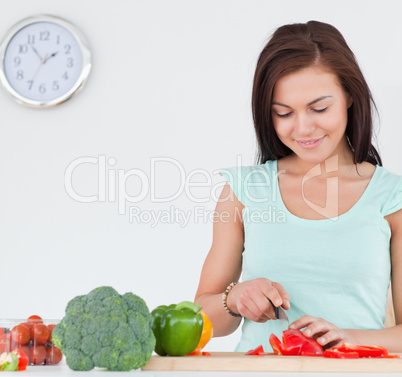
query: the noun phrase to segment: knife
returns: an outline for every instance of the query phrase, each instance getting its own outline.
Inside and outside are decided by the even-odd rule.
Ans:
[[[285,329],[288,329],[289,323],[289,321],[286,313],[282,307],[276,307],[272,302],[270,299],[268,299],[272,305],[274,309],[276,319],[280,321],[280,325]]]

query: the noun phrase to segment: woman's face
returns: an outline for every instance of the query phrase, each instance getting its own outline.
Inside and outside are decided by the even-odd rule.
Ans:
[[[351,104],[339,83],[336,75],[321,67],[309,67],[283,77],[279,79],[274,88],[272,107],[272,117],[275,130],[280,140],[294,152],[298,157],[307,162],[314,163],[319,163],[334,155],[345,152],[349,150],[345,135],[347,120],[347,109]]]

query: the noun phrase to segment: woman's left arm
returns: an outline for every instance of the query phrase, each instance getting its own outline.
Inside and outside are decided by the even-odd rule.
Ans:
[[[293,322],[289,327],[291,328],[300,329],[304,328],[303,333],[307,336],[316,339],[324,347],[338,346],[345,342],[361,345],[377,345],[385,347],[391,352],[402,352],[402,209],[385,217],[388,222],[391,230],[391,271],[392,293],[395,316],[395,326],[378,330],[340,329],[331,323],[321,318],[312,317],[306,315]]]

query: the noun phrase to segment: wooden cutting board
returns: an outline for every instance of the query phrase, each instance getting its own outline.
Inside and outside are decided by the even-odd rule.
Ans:
[[[264,356],[250,356],[240,352],[211,352],[211,356],[191,356],[175,357],[169,356],[163,357],[155,355],[151,357],[150,361],[141,369],[145,370],[186,371],[247,371],[306,372],[402,372],[402,359],[382,359],[378,358],[350,359],[334,359],[318,357],[294,356],[280,356],[272,354],[268,354]]]

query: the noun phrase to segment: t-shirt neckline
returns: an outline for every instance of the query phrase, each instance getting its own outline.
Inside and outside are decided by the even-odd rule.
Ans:
[[[277,196],[279,199],[281,204],[285,210],[288,216],[290,216],[300,221],[309,222],[314,222],[316,223],[321,222],[336,221],[348,216],[354,212],[364,201],[372,187],[376,178],[379,168],[376,164],[374,172],[368,184],[363,193],[359,198],[355,204],[346,212],[336,217],[323,219],[308,219],[300,217],[296,215],[289,211],[284,202],[282,196],[279,185],[278,168],[278,161],[274,159],[273,164],[275,170],[276,178],[276,184]]]

